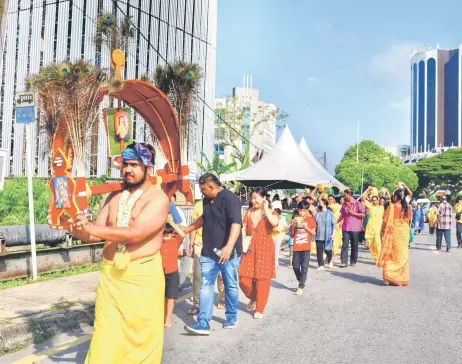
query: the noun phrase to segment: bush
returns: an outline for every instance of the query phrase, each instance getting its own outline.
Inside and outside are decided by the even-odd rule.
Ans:
[[[4,191],[0,191],[0,226],[21,225],[29,225],[29,212],[28,199],[27,178],[23,177],[16,177],[5,181]],[[33,178],[33,189],[35,220],[35,224],[47,224],[48,205],[51,194],[47,179]],[[89,206],[96,216],[99,211],[99,204],[104,195],[92,196],[89,200]],[[102,183],[106,181],[108,177],[104,176],[97,179],[87,179],[89,185]]]
[[[28,191],[27,184],[27,178],[23,177],[10,179],[5,181],[4,191],[0,191],[0,225],[29,225],[29,220]],[[51,194],[46,180],[40,179],[33,179],[34,208],[35,216],[35,223],[40,224],[46,223],[48,207],[48,202]]]

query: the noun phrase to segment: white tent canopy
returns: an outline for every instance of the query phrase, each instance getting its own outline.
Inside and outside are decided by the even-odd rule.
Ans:
[[[307,158],[298,145],[287,126],[278,141],[272,150],[265,154],[261,160],[252,166],[244,170],[229,174],[221,175],[220,179],[222,182],[239,181],[248,186],[254,187],[261,186],[273,189],[282,189],[312,187],[322,183],[329,184],[332,178],[323,173]]]
[[[328,179],[330,181],[330,185],[339,189],[340,190],[342,190],[346,188],[346,186],[332,176],[319,162],[313,154],[309,148],[304,137],[302,137],[302,138],[299,145],[300,148],[304,154],[314,167],[318,169],[323,177]]]

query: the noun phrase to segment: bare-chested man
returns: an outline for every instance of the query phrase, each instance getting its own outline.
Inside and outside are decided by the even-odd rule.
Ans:
[[[168,198],[164,193],[150,184],[149,177],[153,168],[155,157],[155,152],[153,147],[142,142],[128,146],[122,154],[123,165],[122,172],[124,183],[124,191],[112,193],[105,203],[95,223],[90,223],[82,212],[77,214],[75,221],[69,220],[65,227],[78,238],[87,242],[106,241],[103,252],[104,256],[102,265],[95,307],[95,319],[93,339],[86,360],[85,364],[118,363],[160,363],[163,345],[165,280],[159,251],[162,243],[164,226],[166,222],[169,206]]]

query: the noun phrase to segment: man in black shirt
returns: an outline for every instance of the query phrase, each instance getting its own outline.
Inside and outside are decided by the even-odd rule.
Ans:
[[[205,174],[199,178],[199,185],[202,193],[205,197],[203,201],[203,215],[191,225],[184,229],[187,234],[202,227],[203,231],[203,246],[200,261],[202,278],[199,302],[199,312],[196,324],[184,326],[188,333],[203,335],[210,335],[210,320],[213,314],[214,296],[214,288],[218,273],[221,271],[225,287],[226,307],[226,320],[223,328],[230,329],[235,328],[237,324],[238,300],[238,269],[242,252],[242,237],[241,233],[242,225],[241,203],[238,197],[230,191],[223,188],[217,177],[212,174]]]

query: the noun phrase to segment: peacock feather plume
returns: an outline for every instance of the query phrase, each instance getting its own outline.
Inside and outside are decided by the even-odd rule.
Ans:
[[[93,126],[97,119],[101,87],[107,84],[107,71],[95,68],[88,62],[84,60],[79,60],[75,62],[65,62],[59,65],[54,64],[42,68],[38,74],[30,76],[26,79],[27,85],[36,92],[37,101],[41,114],[41,131],[47,136],[49,141],[48,150],[51,150],[51,143],[59,123],[65,122],[68,126],[69,138],[73,148],[78,176],[85,176],[85,155],[87,143],[91,136]]]

